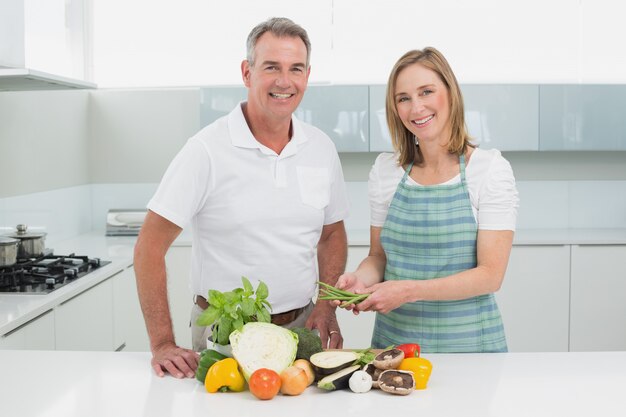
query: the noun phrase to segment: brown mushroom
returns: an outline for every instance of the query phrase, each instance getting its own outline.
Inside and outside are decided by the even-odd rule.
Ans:
[[[379,379],[379,385],[380,389],[391,394],[404,395],[410,394],[415,388],[415,380],[412,372],[408,371],[392,370],[386,370],[381,373]]]
[[[373,363],[368,364],[362,369],[366,372],[372,377],[372,388],[379,388],[379,377],[383,370],[375,367]]]
[[[404,358],[404,352],[401,350],[393,348],[382,352],[377,355],[374,359],[373,363],[376,368],[384,370],[393,369],[397,369]]]

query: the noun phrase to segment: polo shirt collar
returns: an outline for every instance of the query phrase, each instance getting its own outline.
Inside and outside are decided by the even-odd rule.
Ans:
[[[267,148],[256,140],[251,131],[246,121],[242,110],[242,106],[245,102],[242,101],[232,110],[228,117],[228,124],[230,135],[231,143],[235,146],[244,148],[259,149],[264,153]],[[308,139],[300,122],[294,115],[292,115],[291,122],[293,130],[291,140],[283,150],[282,155],[296,153],[298,146],[308,141]]]

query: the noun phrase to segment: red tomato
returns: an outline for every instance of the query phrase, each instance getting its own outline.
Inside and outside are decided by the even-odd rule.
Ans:
[[[279,392],[281,385],[281,379],[279,374],[270,369],[264,368],[260,368],[252,373],[248,382],[251,393],[261,400],[267,400],[271,399]]]

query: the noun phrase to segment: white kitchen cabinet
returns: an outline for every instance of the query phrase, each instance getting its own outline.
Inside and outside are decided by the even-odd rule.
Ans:
[[[626,245],[572,245],[571,303],[571,316],[570,351],[607,351],[626,350]]]
[[[87,17],[85,0],[3,0],[0,4],[0,69],[4,67],[21,69],[26,68],[62,76],[82,80],[86,78],[85,58],[87,45],[85,39],[86,21]],[[14,76],[22,81],[13,80],[10,89],[40,89],[44,83],[38,84],[33,88],[34,83],[27,81],[40,75],[47,76],[47,74],[28,74],[24,77]],[[58,89],[64,80],[60,78],[52,81],[47,88]]]
[[[190,315],[193,301],[193,296],[189,288],[189,284],[191,257],[191,246],[172,246],[166,255],[168,295],[170,310],[175,338],[178,345],[190,349],[191,345]]]
[[[338,321],[344,341],[344,348],[362,349],[370,346],[375,317],[375,313],[369,312],[361,313],[355,316],[352,312],[338,308],[336,311]],[[369,246],[350,246],[348,250],[348,257],[346,271],[353,272],[369,252]]]
[[[515,245],[512,250],[505,278],[501,288],[495,295],[501,312],[507,338],[508,346],[510,352],[539,351],[568,351],[569,325],[569,311],[570,245],[535,245],[531,246]]]
[[[115,276],[113,279],[113,312],[114,334],[114,346],[116,350],[133,351],[150,351],[149,341],[138,297],[134,270],[132,264],[131,266]]]
[[[0,4],[0,68],[4,66],[9,67],[23,67],[25,62],[24,37],[24,9],[23,0],[3,0]]]
[[[113,279],[107,279],[84,292],[62,303],[55,308],[56,350],[64,350],[110,351],[115,350],[113,332]]]
[[[36,350],[55,350],[55,331],[54,312],[51,310],[45,313],[15,329],[7,334],[0,336],[0,350],[7,349]]]

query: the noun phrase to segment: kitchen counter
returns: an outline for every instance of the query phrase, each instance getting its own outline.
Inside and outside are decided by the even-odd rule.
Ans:
[[[136,237],[106,237],[103,231],[95,231],[77,237],[57,242],[49,242],[48,245],[58,254],[74,253],[109,260],[113,262],[88,275],[47,295],[34,295],[0,294],[0,335],[5,334],[44,313],[54,307],[132,265],[133,249]],[[617,245],[626,244],[626,229],[543,229],[541,230],[518,230],[515,235],[514,245]],[[369,246],[369,231],[365,229],[348,230],[349,245],[354,246]],[[184,232],[174,242],[175,246],[191,246],[191,233]]]
[[[279,395],[270,401],[259,401],[249,392],[208,394],[196,379],[177,380],[171,377],[157,378],[150,367],[150,355],[146,353],[125,353],[42,351],[3,351],[0,357],[0,415],[33,417],[40,416],[84,417],[187,416],[337,416],[341,415],[380,416],[395,415],[472,417],[551,416],[626,416],[624,393],[626,385],[626,352],[572,353],[446,354],[428,355],[434,366],[428,389],[414,392],[407,396],[396,396],[376,390],[361,395],[346,391],[326,392],[310,386],[301,396],[291,397]]]

